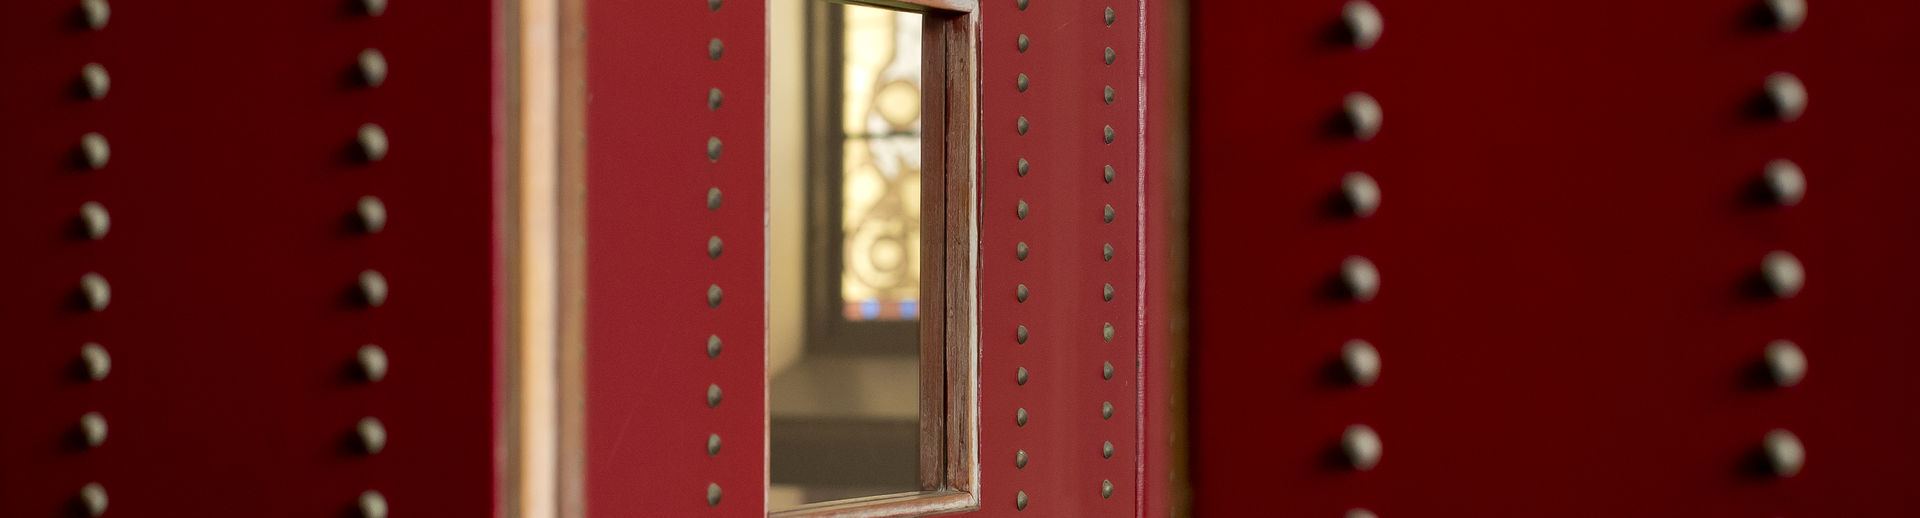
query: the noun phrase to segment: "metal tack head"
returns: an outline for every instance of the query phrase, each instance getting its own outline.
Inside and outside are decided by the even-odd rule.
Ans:
[[[82,486],[77,495],[79,506],[86,516],[93,517],[99,517],[104,515],[108,508],[108,494],[102,485],[96,482],[92,482]]]
[[[1114,484],[1109,480],[1103,480],[1102,483],[1101,494],[1102,498],[1110,498],[1114,491]]]
[[[724,248],[722,239],[717,236],[710,236],[707,246],[707,251],[710,259],[717,259],[722,255]]]
[[[708,303],[711,308],[716,308],[721,304],[723,297],[722,289],[716,284],[710,286],[707,292],[707,299]]]
[[[82,165],[91,170],[97,170],[102,169],[108,164],[111,157],[111,150],[107,138],[96,132],[90,132],[83,135],[80,140],[78,149]]]
[[[1030,164],[1028,160],[1024,158],[1019,158],[1017,164],[1017,175],[1024,178],[1029,172],[1030,168]]]
[[[1102,447],[1102,457],[1106,459],[1111,459],[1115,452],[1114,444],[1110,441],[1104,441]]]
[[[1016,331],[1016,337],[1017,343],[1023,344],[1026,343],[1030,335],[1027,327],[1023,325],[1018,325]]]
[[[723,5],[723,0],[708,0],[710,11],[717,12]]]
[[[1026,92],[1030,86],[1030,79],[1025,73],[1019,73],[1016,78],[1016,87],[1019,92]]]
[[[1773,25],[1774,29],[1782,33],[1790,33],[1795,31],[1804,24],[1808,8],[1805,0],[1763,0],[1764,8],[1769,22]]]
[[[81,0],[79,9],[81,18],[86,27],[95,31],[104,29],[108,24],[112,10],[107,0]]]
[[[1115,336],[1115,327],[1110,323],[1103,323],[1102,334],[1103,341],[1111,342]]]
[[[1103,54],[1103,64],[1110,65],[1114,64],[1117,58],[1117,52],[1111,47],[1105,47]]]
[[[1024,242],[1019,242],[1016,246],[1016,259],[1024,261],[1029,255],[1029,246]]]
[[[1356,508],[1350,510],[1345,514],[1345,518],[1379,518],[1376,514],[1368,510]]]
[[[720,453],[722,444],[721,437],[716,433],[714,433],[709,435],[707,442],[707,451],[709,456],[716,456]]]
[[[357,58],[357,70],[362,84],[369,87],[377,87],[383,83],[388,71],[388,65],[382,53],[378,49],[369,48],[361,51]]]
[[[384,449],[387,441],[387,430],[379,419],[369,416],[358,421],[355,427],[355,435],[362,452],[368,455],[377,454]]]
[[[724,97],[722,92],[718,87],[709,89],[708,106],[710,110],[716,110],[723,105]]]
[[[1029,5],[1029,0],[1016,0],[1016,4],[1019,9],[1024,11]]]
[[[706,200],[706,205],[709,210],[717,210],[721,207],[723,200],[722,192],[717,186],[709,189]]]
[[[1376,181],[1369,175],[1363,172],[1354,171],[1344,174],[1341,181],[1341,195],[1351,216],[1358,218],[1364,218],[1369,217],[1375,213],[1379,207],[1381,200],[1381,190]]]
[[[1101,414],[1103,419],[1111,419],[1115,411],[1114,405],[1110,402],[1103,402],[1101,408]]]
[[[1793,161],[1785,159],[1775,159],[1767,163],[1763,172],[1762,183],[1771,202],[1783,207],[1790,207],[1798,204],[1804,197],[1806,189],[1806,181],[1802,169]]]
[[[80,78],[81,89],[88,99],[97,100],[103,99],[109,91],[111,84],[110,75],[103,65],[96,63],[88,63],[82,67]]]
[[[1804,378],[1808,368],[1808,361],[1802,350],[1792,341],[1781,339],[1770,342],[1766,347],[1763,354],[1765,366],[1769,376],[1776,386],[1784,388],[1798,385]]]
[[[1017,385],[1025,386],[1029,378],[1029,371],[1023,367],[1018,367],[1016,373],[1016,381]]]
[[[1019,200],[1016,209],[1016,217],[1022,220],[1026,219],[1029,211],[1029,204],[1023,200]]]
[[[1103,142],[1107,144],[1112,144],[1116,138],[1116,133],[1112,126],[1108,125],[1103,127]]]
[[[386,156],[390,147],[389,139],[383,128],[377,124],[367,123],[359,127],[356,139],[359,149],[361,159],[367,162],[378,162]]]
[[[1363,387],[1370,386],[1376,382],[1380,374],[1381,366],[1381,358],[1374,346],[1370,342],[1359,339],[1354,339],[1349,341],[1342,347],[1341,356],[1342,367],[1350,381],[1355,385]]]
[[[710,408],[717,408],[722,401],[722,389],[716,384],[711,384],[707,390],[706,401]]]
[[[717,61],[722,59],[724,52],[724,44],[720,38],[711,38],[709,44],[708,49],[710,60]]]
[[[723,148],[721,140],[717,136],[710,137],[707,143],[707,156],[711,162],[717,162],[721,155]]]
[[[86,307],[93,312],[100,312],[107,308],[111,301],[111,288],[107,280],[101,275],[97,273],[86,273],[80,279],[80,293]]]
[[[714,507],[720,504],[722,496],[722,488],[716,483],[710,483],[707,488],[707,494],[706,499],[709,506]]]
[[[1102,376],[1103,380],[1111,380],[1115,373],[1115,369],[1111,362],[1103,362],[1102,371]]]
[[[375,196],[368,195],[360,198],[356,203],[355,214],[360,230],[368,234],[377,234],[383,230],[388,216],[386,208],[382,200]]]
[[[1111,302],[1114,299],[1116,292],[1112,284],[1108,283],[1103,285],[1102,296],[1103,301]]]
[[[1808,92],[1799,78],[1793,74],[1785,72],[1776,72],[1768,76],[1764,82],[1764,93],[1770,113],[1781,122],[1792,122],[1800,118],[1806,109],[1808,101]]]
[[[364,270],[359,276],[357,283],[360,301],[365,307],[374,308],[382,306],[389,296],[389,287],[387,281],[380,272],[373,270]]]
[[[1359,471],[1367,471],[1373,469],[1380,462],[1383,451],[1383,447],[1380,437],[1373,429],[1363,424],[1354,424],[1346,428],[1341,439],[1341,449],[1352,468]]]
[[[1380,130],[1383,119],[1383,112],[1379,103],[1370,95],[1363,92],[1354,92],[1347,95],[1343,100],[1343,109],[1346,129],[1353,138],[1364,141],[1374,138]]]
[[[716,335],[710,335],[707,341],[706,351],[709,358],[717,358],[722,352],[722,340]]]
[[[1104,206],[1102,219],[1104,223],[1112,223],[1116,217],[1116,212],[1112,205],[1108,204]]]
[[[1017,450],[1015,458],[1015,464],[1016,468],[1023,468],[1029,463],[1029,455],[1023,450]]]
[[[1110,105],[1116,100],[1116,91],[1110,86],[1104,86],[1103,99],[1105,103]]]
[[[1019,34],[1017,40],[1017,49],[1021,52],[1025,52],[1030,47],[1030,38],[1024,34]]]
[[[96,448],[101,446],[107,438],[108,430],[107,420],[98,412],[87,412],[80,417],[77,426],[77,430],[84,444],[89,448]]]
[[[102,381],[110,374],[112,363],[110,354],[104,347],[97,343],[89,342],[82,345],[80,351],[80,360],[85,374],[90,381]]]
[[[1029,414],[1027,410],[1023,408],[1018,408],[1016,412],[1016,426],[1025,426],[1029,420]]]
[[[89,201],[82,204],[79,209],[79,220],[82,231],[87,238],[93,240],[103,239],[109,232],[111,224],[110,214],[100,202]]]
[[[1112,184],[1115,179],[1116,175],[1115,169],[1110,165],[1105,165],[1103,168],[1103,181],[1108,184]]]
[[[371,16],[378,16],[384,13],[388,4],[388,0],[360,0],[360,5],[362,13]]]
[[[356,353],[355,362],[360,378],[369,383],[381,381],[387,373],[389,366],[389,359],[383,348],[377,345],[369,344],[362,346]]]
[[[1104,14],[1103,16],[1105,25],[1112,26],[1116,20],[1116,12],[1110,7],[1104,8]]]
[[[1802,263],[1792,254],[1784,251],[1775,251],[1767,254],[1763,259],[1761,265],[1761,276],[1770,293],[1777,298],[1786,299],[1796,296],[1803,288],[1805,275]]]
[[[1378,41],[1383,33],[1384,25],[1383,17],[1375,6],[1364,0],[1351,0],[1344,5],[1342,11],[1342,23],[1350,44],[1357,49],[1363,50],[1372,48]]]
[[[1024,302],[1029,298],[1030,291],[1025,284],[1018,284],[1016,288],[1016,300],[1019,302]]]
[[[1772,474],[1781,478],[1789,478],[1798,474],[1804,466],[1806,454],[1804,446],[1794,433],[1784,429],[1774,429],[1764,436],[1762,446],[1763,454]]]
[[[383,494],[376,490],[365,490],[358,499],[358,508],[361,518],[389,518],[389,505]]]
[[[1023,116],[1020,116],[1017,121],[1016,128],[1019,135],[1026,135],[1030,126],[1027,118]]]
[[[1015,505],[1017,510],[1023,510],[1029,505],[1029,496],[1023,491],[1018,491],[1015,500]],[[1024,6],[1025,2],[1023,0],[1022,5]]]
[[[1350,256],[1342,262],[1340,269],[1340,278],[1347,297],[1356,302],[1364,302],[1372,300],[1377,294],[1380,287],[1380,274],[1374,264],[1365,257],[1357,256]]]

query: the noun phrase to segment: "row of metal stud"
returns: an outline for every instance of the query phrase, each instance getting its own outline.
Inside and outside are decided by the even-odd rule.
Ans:
[[[78,215],[79,231],[87,241],[104,240],[110,228],[110,216],[104,205],[97,201],[87,201],[80,206]],[[111,356],[105,347],[96,342],[86,342],[80,346],[79,359],[85,381],[98,383],[105,380],[111,370]],[[108,434],[108,422],[99,410],[91,410],[82,414],[73,429],[80,446],[90,451],[103,446]],[[89,272],[80,277],[79,292],[85,309],[93,314],[104,311],[111,301],[111,288],[105,277],[96,272]],[[110,78],[105,67],[97,62],[90,62],[82,66],[78,82],[80,96],[89,101],[104,101],[110,86]],[[110,149],[106,138],[98,132],[88,132],[81,137],[78,149],[80,164],[86,170],[95,171],[105,168],[110,157]],[[74,497],[76,508],[86,516],[97,517],[104,515],[108,508],[108,495],[104,485],[96,480],[83,485]],[[107,0],[82,0],[78,6],[79,18],[87,31],[100,31],[106,27],[112,13]]]
[[[1104,7],[1102,13],[1102,21],[1109,37],[1113,37],[1112,30],[1118,16],[1111,7]],[[1111,382],[1116,374],[1112,361],[1102,361],[1101,374],[1103,382]],[[1111,479],[1102,479],[1099,486],[1101,498],[1108,499],[1114,494],[1115,486]],[[1112,440],[1103,440],[1099,452],[1102,459],[1109,460],[1116,454]],[[1112,46],[1106,46],[1102,54],[1103,64],[1110,67],[1117,63],[1117,53]],[[1115,339],[1115,328],[1111,321],[1102,322],[1102,339],[1109,344]],[[1113,204],[1104,204],[1101,220],[1104,224],[1112,224],[1117,217]],[[1105,303],[1110,303],[1115,299],[1116,293],[1113,283],[1104,283],[1100,298]],[[1105,144],[1110,146],[1117,139],[1112,125],[1104,125],[1102,137]],[[1101,409],[1102,420],[1112,419],[1114,407],[1110,401],[1103,401]],[[1103,167],[1102,185],[1111,185],[1113,181],[1112,173],[1115,169],[1109,164]],[[1104,85],[1103,94],[1106,108],[1112,110],[1112,85]],[[1111,262],[1112,256],[1103,252],[1103,261]],[[1112,249],[1111,243],[1103,244],[1103,251]],[[1127,113],[1123,112],[1108,116],[1125,117]],[[1116,37],[1126,38],[1130,33],[1123,32]],[[1120,357],[1132,357],[1131,350]]]
[[[388,155],[390,143],[384,128],[375,123],[363,123],[358,130],[355,138],[359,159],[370,165],[381,161]],[[373,344],[364,344],[358,349],[353,360],[362,382],[370,384],[382,381],[389,370],[389,359],[383,347]],[[383,85],[388,75],[388,64],[383,53],[373,48],[366,48],[356,56],[353,67],[362,87],[371,89]],[[379,234],[387,224],[387,210],[382,199],[372,195],[365,195],[357,200],[353,213],[359,231],[365,235]],[[388,432],[382,421],[373,416],[365,416],[355,423],[352,433],[363,455],[372,456],[383,451],[388,440]],[[360,273],[356,284],[360,303],[367,309],[382,307],[389,296],[388,280],[378,270],[366,269]],[[390,511],[388,501],[381,491],[369,488],[361,492],[356,503],[361,518],[388,518]],[[360,14],[370,18],[382,15],[387,7],[387,0],[359,0]]]
[[[1016,511],[1024,511],[1030,503],[1030,497],[1024,490],[1016,489],[1014,504]],[[1025,94],[1031,86],[1031,80],[1027,74],[1019,72],[1015,79],[1016,93]],[[1015,469],[1024,469],[1029,463],[1031,457],[1025,449],[1017,447],[1014,460]],[[1026,261],[1031,251],[1029,245],[1024,240],[1016,243],[1015,258],[1019,261]],[[1030,337],[1029,329],[1023,325],[1015,325],[1015,343],[1025,345]],[[1033,42],[1027,34],[1019,34],[1015,42],[1017,51],[1024,54]],[[1029,382],[1030,371],[1021,365],[1015,372],[1016,386],[1024,386]],[[1023,407],[1017,407],[1014,418],[1017,427],[1023,427],[1029,422],[1029,412]],[[1017,283],[1015,289],[1016,302],[1025,303],[1030,295],[1028,287],[1023,283]],[[1016,173],[1019,178],[1024,178],[1029,174],[1031,165],[1027,159],[1023,157],[1018,159]],[[1025,200],[1018,200],[1016,208],[1016,219],[1023,221],[1028,217],[1030,207]],[[1025,136],[1029,129],[1029,120],[1024,116],[1018,116],[1015,129],[1018,135]],[[1016,0],[1016,7],[1023,12],[1028,9],[1031,0]]]
[[[706,154],[710,162],[717,164],[722,154],[722,142],[718,136],[710,136],[707,142]],[[721,61],[724,55],[724,43],[718,36],[708,40],[707,51],[709,59],[716,62]],[[722,340],[717,334],[709,334],[705,351],[709,359],[717,360],[722,353]],[[706,194],[706,206],[709,211],[717,213],[722,204],[722,191],[716,186],[709,188]],[[723,105],[723,92],[716,86],[709,89],[706,101],[709,112],[717,112]],[[722,487],[716,482],[710,482],[706,488],[706,501],[709,507],[718,507],[722,498]],[[711,409],[717,409],[722,401],[722,390],[716,382],[706,388],[706,404]],[[718,260],[723,252],[723,240],[719,235],[712,235],[707,241],[707,254],[711,260]],[[710,285],[706,293],[708,307],[717,309],[723,301],[723,289],[716,283]],[[710,432],[706,442],[706,451],[709,457],[717,457],[721,450],[721,436],[716,432]],[[718,13],[723,6],[723,0],[705,0],[710,12]]]
[[[1808,97],[1804,84],[1791,73],[1777,72],[1768,76],[1763,83],[1763,94],[1768,114],[1782,124],[1794,122],[1805,112]],[[1806,454],[1804,446],[1796,435],[1783,428],[1775,428],[1761,438],[1760,449],[1770,474],[1779,478],[1793,477],[1803,468]],[[1803,287],[1805,276],[1803,265],[1792,253],[1774,250],[1763,258],[1760,267],[1760,276],[1769,294],[1777,301],[1795,297]],[[1783,158],[1770,161],[1763,169],[1761,182],[1769,202],[1781,208],[1796,206],[1805,195],[1806,180],[1800,166]],[[1764,348],[1761,361],[1773,385],[1780,389],[1795,386],[1804,378],[1808,366],[1806,357],[1797,344],[1787,339],[1775,339]],[[1762,21],[1777,33],[1794,33],[1805,21],[1807,6],[1803,0],[1763,0],[1761,7]]]
[[[1365,0],[1351,0],[1343,5],[1339,27],[1352,51],[1365,51],[1375,47],[1384,32],[1384,20],[1377,8]],[[1383,121],[1383,112],[1378,102],[1367,93],[1356,91],[1343,98],[1341,126],[1350,138],[1360,142],[1369,141],[1377,135]],[[1374,178],[1365,172],[1353,171],[1343,174],[1340,184],[1340,197],[1350,218],[1357,220],[1369,218],[1378,210],[1381,200],[1381,190]],[[1381,459],[1383,447],[1380,437],[1369,425],[1355,423],[1348,426],[1342,433],[1339,446],[1351,469],[1365,471],[1373,469]],[[1350,383],[1357,387],[1367,387],[1376,382],[1380,374],[1381,358],[1376,348],[1367,340],[1354,338],[1342,345],[1340,361]],[[1352,255],[1343,260],[1339,274],[1346,296],[1354,303],[1371,301],[1380,288],[1380,275],[1374,263],[1361,255]],[[1377,518],[1373,512],[1362,507],[1347,510],[1346,518]]]

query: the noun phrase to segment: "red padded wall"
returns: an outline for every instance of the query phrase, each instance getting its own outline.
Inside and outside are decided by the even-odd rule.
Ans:
[[[1196,2],[1193,32],[1193,391],[1196,515],[1221,516],[1268,512],[1330,517],[1359,506],[1387,516],[1816,516],[1914,514],[1915,411],[1915,315],[1920,222],[1907,199],[1920,183],[1909,164],[1920,100],[1910,93],[1920,41],[1906,26],[1920,6],[1896,2],[1814,2],[1804,27],[1784,34],[1748,22],[1758,3],[1744,0],[1577,2],[1375,0],[1386,22],[1379,46],[1360,52],[1326,41],[1343,2]],[[1787,124],[1758,117],[1750,109],[1766,75],[1796,73],[1811,95],[1804,117]],[[1796,340],[1809,359],[1809,374],[1798,387],[1766,389],[1750,377],[1767,342]],[[1325,125],[1350,91],[1368,91],[1385,109],[1379,137],[1363,143],[1330,135]],[[1804,168],[1808,195],[1797,207],[1768,207],[1749,198],[1765,162],[1791,158]],[[1763,254],[1789,250],[1805,264],[1806,289],[1787,301],[1758,296],[1749,289]],[[1384,201],[1371,219],[1342,219],[1324,210],[1343,173],[1358,169],[1378,178]],[[1378,298],[1357,305],[1327,297],[1322,288],[1348,254],[1368,256],[1382,273]],[[1352,389],[1324,375],[1351,337],[1376,344],[1385,367],[1376,386]],[[1376,470],[1355,474],[1327,457],[1345,426],[1365,422],[1381,434],[1384,455]],[[1806,445],[1805,469],[1780,480],[1753,469],[1761,437],[1774,427],[1790,430]]]
[[[586,500],[588,516],[765,516],[765,158],[765,4],[749,0],[670,2],[588,1],[585,6],[587,43]],[[709,357],[709,337],[720,340],[719,355]],[[711,386],[720,388],[719,405],[709,407]],[[709,485],[720,489],[718,504],[709,505]],[[720,238],[720,254],[710,255],[709,240]],[[723,101],[711,106],[709,92],[717,87]],[[717,305],[708,304],[712,286],[722,294]],[[720,449],[709,454],[709,437],[720,438]],[[718,155],[709,156],[710,139],[718,142]],[[709,205],[714,188],[720,203]]]
[[[397,515],[486,516],[494,511],[496,293],[494,4],[425,0],[394,1],[380,16],[363,15],[346,2],[113,2],[107,25],[92,31],[80,23],[77,1],[11,1],[0,19],[1,123],[0,226],[0,327],[6,334],[0,379],[0,516],[67,516],[82,485],[95,481],[107,490],[108,516],[341,516],[353,510],[363,490],[379,490]],[[351,150],[363,122],[382,125],[391,145],[383,160],[363,164]],[[382,346],[391,366],[383,380],[366,384],[349,373],[363,344]],[[381,271],[391,291],[383,306],[362,308],[350,298],[362,270]],[[368,457],[348,446],[357,420],[380,418],[389,436],[383,450]],[[349,225],[359,197],[379,196],[388,212],[385,228],[368,236]],[[99,342],[110,355],[112,368],[104,380],[88,382],[76,371],[83,342]],[[357,54],[370,47],[384,54],[389,73],[378,87],[360,86],[353,75]],[[73,157],[83,133],[105,135],[111,152],[104,168],[87,171]],[[77,305],[79,279],[91,271],[107,279],[112,297],[102,312]],[[90,200],[106,208],[112,225],[98,241],[76,233],[79,207]],[[104,99],[88,100],[76,90],[81,68],[89,62],[103,65],[112,81]],[[104,444],[80,448],[73,431],[85,412],[100,412],[109,426]]]

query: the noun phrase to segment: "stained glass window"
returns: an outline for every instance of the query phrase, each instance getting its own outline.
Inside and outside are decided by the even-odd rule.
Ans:
[[[876,9],[845,9],[842,78],[842,190],[841,225],[845,236],[840,284],[845,317],[850,320],[917,320],[920,283],[920,122],[921,96],[920,15]]]

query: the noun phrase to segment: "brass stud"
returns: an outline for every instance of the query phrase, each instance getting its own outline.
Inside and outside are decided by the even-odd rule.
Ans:
[[[82,204],[79,210],[79,220],[82,231],[88,239],[99,240],[104,238],[110,230],[111,220],[109,213],[100,202],[89,201]]]
[[[1015,460],[1015,465],[1017,469],[1022,469],[1029,463],[1029,455],[1023,450],[1017,450]]]
[[[1102,375],[1103,380],[1111,380],[1115,373],[1115,369],[1111,362],[1103,362]]]
[[[1117,52],[1111,47],[1105,47],[1103,57],[1104,64],[1109,65],[1114,64],[1117,58]]]
[[[1103,99],[1106,104],[1110,105],[1116,100],[1116,93],[1112,86],[1105,86],[1104,88]]]
[[[1016,211],[1016,217],[1022,220],[1026,219],[1029,211],[1029,204],[1023,200],[1019,200]]]
[[[1019,92],[1026,92],[1030,86],[1030,79],[1025,73],[1019,73],[1016,78],[1016,87]]]
[[[717,186],[709,189],[707,196],[706,205],[709,210],[718,210],[722,204],[722,192]]]
[[[1776,72],[1768,76],[1764,82],[1764,91],[1770,113],[1783,123],[1796,121],[1804,112],[1807,106],[1808,94],[1805,86],[1797,76],[1786,72]]]
[[[1764,0],[1764,6],[1766,17],[1776,31],[1783,33],[1790,33],[1795,31],[1804,24],[1807,13],[1807,5],[1804,0]]]
[[[361,347],[356,354],[356,364],[361,378],[370,383],[381,381],[389,370],[389,359],[383,348],[377,345],[368,344]]]
[[[387,440],[387,431],[379,419],[369,416],[362,419],[356,424],[355,433],[362,451],[366,454],[371,455],[378,454],[383,450]]]
[[[1363,141],[1370,140],[1379,132],[1383,119],[1383,112],[1379,103],[1371,96],[1363,92],[1354,92],[1347,95],[1343,100],[1343,108],[1345,119],[1345,128],[1353,138]]]
[[[1016,0],[1016,3],[1019,9],[1025,11],[1029,4],[1029,0]]]
[[[369,195],[360,198],[356,203],[355,214],[360,230],[368,234],[377,234],[383,230],[388,218],[387,211],[382,200],[377,197]]]
[[[1116,138],[1116,133],[1112,126],[1108,125],[1103,128],[1103,142],[1107,144],[1112,144]]]
[[[1103,285],[1102,297],[1104,301],[1110,302],[1114,299],[1116,292],[1112,284],[1108,283]]]
[[[717,284],[711,285],[707,291],[707,300],[711,308],[716,308],[722,303],[722,290]]]
[[[1102,337],[1104,341],[1111,342],[1115,336],[1115,327],[1110,323],[1103,323]]]
[[[1105,183],[1110,184],[1115,180],[1116,172],[1112,165],[1105,165],[1103,168],[1103,179]]]
[[[723,102],[723,93],[718,87],[709,89],[708,106],[710,110],[716,110],[722,106]]]
[[[82,67],[80,78],[81,89],[88,99],[97,100],[103,99],[109,91],[111,84],[110,75],[103,65],[96,63],[88,63]]]
[[[1363,172],[1356,171],[1347,173],[1341,178],[1341,195],[1351,216],[1358,218],[1364,218],[1369,217],[1377,211],[1381,202],[1381,190],[1376,181],[1369,175]]]
[[[1019,242],[1016,246],[1016,259],[1024,261],[1029,255],[1029,246],[1024,242]]]
[[[97,273],[88,273],[81,276],[79,289],[83,300],[87,308],[94,312],[100,312],[107,308],[111,301],[111,290],[110,285],[104,277]]]
[[[722,151],[722,142],[717,136],[715,137],[710,137],[707,144],[707,155],[711,162],[717,162],[721,155]]]
[[[104,416],[97,412],[87,412],[80,417],[77,426],[77,431],[84,444],[89,448],[96,448],[101,446],[107,438],[108,430],[108,424]]]
[[[1018,344],[1025,344],[1029,337],[1029,332],[1027,327],[1023,325],[1018,325],[1016,332],[1016,339]]]
[[[1796,296],[1803,288],[1805,277],[1803,265],[1793,254],[1783,251],[1774,251],[1764,256],[1761,266],[1761,276],[1772,295],[1781,299],[1787,299]]]
[[[388,71],[388,65],[382,53],[378,49],[369,48],[364,50],[357,56],[357,67],[361,81],[366,87],[378,87],[383,83]]]
[[[1106,26],[1112,26],[1116,20],[1116,13],[1110,6],[1104,9],[1104,21]]]
[[[717,408],[722,401],[722,389],[716,384],[711,384],[707,390],[706,401],[710,408]]]
[[[96,132],[90,132],[83,135],[79,143],[79,151],[82,164],[90,170],[98,170],[104,168],[108,163],[111,157],[110,146],[106,137]]]
[[[1351,383],[1362,387],[1371,386],[1378,379],[1381,369],[1381,358],[1376,348],[1366,340],[1354,339],[1348,341],[1341,349],[1341,365]]]
[[[111,10],[108,0],[81,0],[80,5],[81,17],[87,28],[97,31],[105,28],[110,20]]]
[[[1016,300],[1019,302],[1024,302],[1028,299],[1029,291],[1028,287],[1024,284],[1018,284],[1016,290]]]
[[[1342,22],[1349,42],[1354,48],[1362,50],[1373,48],[1383,33],[1384,24],[1382,15],[1372,4],[1364,0],[1351,0],[1342,7]]]
[[[1794,433],[1784,429],[1774,429],[1764,436],[1762,446],[1763,454],[1772,473],[1779,478],[1791,478],[1799,473],[1804,465],[1806,454],[1804,446]]]
[[[1379,436],[1372,428],[1362,424],[1349,425],[1341,437],[1341,449],[1352,468],[1359,471],[1367,471],[1372,469],[1381,461],[1383,446]]]
[[[1112,205],[1108,204],[1104,206],[1103,215],[1103,222],[1107,223],[1111,223],[1115,220],[1116,214],[1115,210]]]
[[[721,9],[724,0],[708,0],[710,11],[716,12]]]
[[[1017,49],[1021,52],[1027,51],[1030,45],[1030,38],[1024,34],[1020,34],[1017,39]]]
[[[361,518],[389,518],[389,504],[382,494],[376,490],[365,490],[358,499],[358,506]]]
[[[1015,504],[1017,510],[1023,510],[1029,505],[1029,496],[1023,491],[1017,491]],[[1026,1],[1022,0],[1023,7]]]
[[[724,45],[721,39],[717,38],[711,38],[709,44],[709,48],[708,48],[710,60],[719,61],[722,57],[724,53]]]
[[[707,249],[710,259],[716,259],[720,257],[723,252],[723,242],[721,238],[717,236],[711,236],[708,242]]]
[[[1029,129],[1029,123],[1026,117],[1023,116],[1018,118],[1017,123],[1017,130],[1019,135],[1026,135]]]
[[[1377,294],[1381,281],[1379,272],[1371,261],[1361,256],[1350,256],[1342,262],[1340,269],[1340,277],[1347,297],[1357,302],[1364,302],[1372,300]]]
[[[1767,372],[1775,385],[1782,388],[1795,386],[1803,380],[1808,368],[1808,361],[1801,349],[1794,342],[1782,339],[1772,341],[1767,345],[1763,354]]]
[[[1114,413],[1114,405],[1110,402],[1103,402],[1102,404],[1101,411],[1102,419],[1111,419]]]
[[[389,151],[390,143],[389,139],[383,128],[377,124],[369,123],[362,125],[358,130],[356,138],[362,160],[368,162],[377,162],[383,159]]]
[[[1345,518],[1379,518],[1376,514],[1368,510],[1356,508],[1350,510],[1345,514]]]
[[[1115,452],[1114,444],[1110,441],[1104,441],[1102,447],[1102,456],[1106,459],[1111,459]]]
[[[1029,419],[1029,414],[1027,410],[1023,408],[1019,408],[1016,412],[1016,422],[1017,426],[1025,426]]]
[[[111,371],[111,357],[108,351],[98,343],[88,342],[81,346],[80,355],[81,365],[88,379],[92,381],[103,381]]]
[[[1114,491],[1114,484],[1109,480],[1103,480],[1102,485],[1101,494],[1102,498],[1110,498]]]
[[[707,502],[710,507],[714,507],[720,504],[722,494],[721,487],[716,483],[710,483],[707,489]]]
[[[716,433],[714,433],[709,435],[707,442],[707,451],[710,456],[716,456],[720,453],[722,444],[721,437]]]
[[[1018,367],[1016,373],[1016,381],[1017,385],[1024,386],[1029,379],[1029,371],[1023,367]]]
[[[1806,189],[1806,181],[1802,169],[1792,161],[1785,159],[1776,159],[1766,163],[1762,181],[1770,201],[1782,207],[1790,207],[1798,204],[1804,197]]]
[[[101,517],[107,511],[109,502],[107,493],[103,486],[96,482],[85,484],[81,489],[76,497],[82,511],[89,517]]]
[[[1114,249],[1111,244],[1103,244],[1103,249],[1102,256],[1104,261],[1111,261],[1114,256]]]
[[[364,270],[359,276],[357,283],[361,304],[370,308],[381,307],[389,296],[389,286],[387,281],[380,272],[373,270]]]
[[[715,359],[722,354],[722,340],[716,335],[710,335],[707,341],[706,352],[710,359]]]
[[[1024,158],[1019,158],[1017,165],[1017,172],[1019,177],[1024,177],[1028,174],[1030,167],[1028,160]]]
[[[378,16],[384,13],[388,3],[388,0],[361,0],[361,9],[363,13],[372,16]]]

